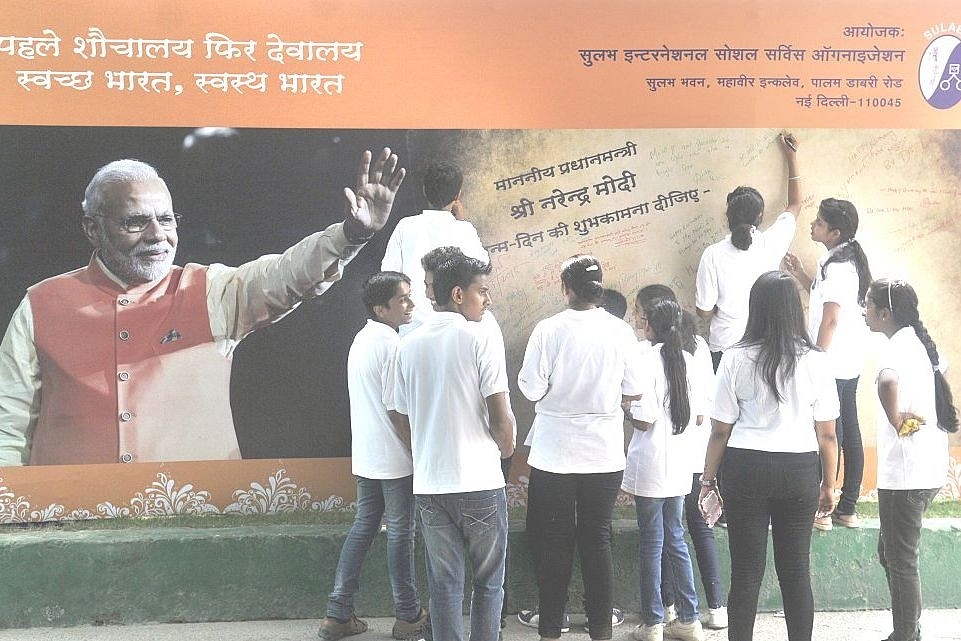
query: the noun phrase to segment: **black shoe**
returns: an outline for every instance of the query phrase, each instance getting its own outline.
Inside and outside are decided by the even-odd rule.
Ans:
[[[526,626],[536,628],[539,626],[539,611],[537,607],[533,608],[533,609],[520,611],[517,615],[519,621]],[[570,631],[571,625],[569,616],[565,611],[561,628],[562,633]]]

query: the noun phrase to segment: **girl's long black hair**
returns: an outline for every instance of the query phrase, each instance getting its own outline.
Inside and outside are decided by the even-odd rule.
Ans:
[[[780,403],[785,400],[780,387],[782,382],[793,377],[800,356],[808,351],[818,349],[807,332],[799,294],[794,281],[790,275],[781,271],[770,271],[761,275],[752,287],[749,300],[749,315],[745,333],[738,346],[759,346],[758,365],[762,379]]]
[[[688,387],[687,367],[684,355],[684,339],[685,331],[682,310],[676,302],[663,299],[653,303],[648,311],[648,322],[653,334],[654,342],[661,344],[660,351],[662,358],[665,376],[668,383],[668,392],[665,399],[671,418],[673,435],[683,433],[691,419],[691,411]]]
[[[936,345],[919,317],[917,293],[907,282],[896,280],[880,279],[872,282],[868,290],[867,297],[877,309],[889,309],[898,327],[912,327],[917,337],[925,348],[934,372],[935,397],[938,426],[943,430],[950,433],[958,432],[959,426],[959,418],[953,400],[953,395],[949,385],[939,368],[939,356]]]

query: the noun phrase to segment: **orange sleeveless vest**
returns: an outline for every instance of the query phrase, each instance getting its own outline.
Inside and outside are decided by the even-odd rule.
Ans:
[[[38,422],[32,435],[30,464],[73,464],[176,460],[212,460],[241,458],[229,404],[230,359],[219,354],[212,339],[206,301],[206,266],[174,267],[165,279],[124,291],[104,274],[94,258],[87,267],[42,281],[28,290],[41,378],[41,402]]]

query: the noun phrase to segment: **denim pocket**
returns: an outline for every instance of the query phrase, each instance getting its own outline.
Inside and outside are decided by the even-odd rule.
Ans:
[[[462,506],[462,510],[463,526],[465,531],[469,531],[475,534],[485,532],[490,529],[495,528],[498,522],[497,505],[493,497],[487,497],[479,499],[464,499]]]
[[[905,498],[906,502],[911,506],[919,509],[922,514],[929,508],[939,489],[927,489],[923,490],[912,490],[906,491]]]
[[[425,527],[442,525],[450,520],[446,515],[442,516],[441,511],[428,500],[417,498],[417,507],[420,519],[422,523]]]

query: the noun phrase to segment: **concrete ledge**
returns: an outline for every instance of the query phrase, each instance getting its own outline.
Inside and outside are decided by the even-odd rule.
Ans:
[[[219,529],[168,528],[64,532],[56,531],[8,532],[0,535],[0,556],[3,560],[4,579],[0,585],[0,627],[70,626],[84,624],[116,624],[310,618],[322,616],[347,526],[305,526],[269,525]],[[817,608],[823,610],[885,609],[888,605],[885,578],[876,560],[877,524],[868,521],[863,529],[813,533],[812,562]],[[936,521],[923,533],[922,572],[926,608],[955,607],[961,602],[961,529],[958,522]],[[615,603],[634,612],[638,606],[637,529],[632,521],[618,521],[615,525]],[[392,616],[390,589],[386,575],[385,536],[376,540],[361,580],[362,589],[357,599],[357,612],[367,616]],[[508,606],[513,611],[537,603],[525,533],[516,528],[512,531]],[[760,609],[775,610],[781,608],[771,554],[761,596]],[[724,578],[729,574],[726,531],[716,530]],[[575,570],[571,593],[571,611],[579,611],[581,586]],[[418,580],[425,595],[422,550],[419,550]]]

